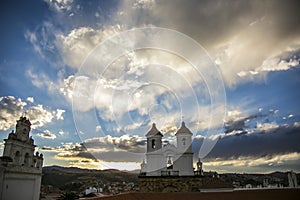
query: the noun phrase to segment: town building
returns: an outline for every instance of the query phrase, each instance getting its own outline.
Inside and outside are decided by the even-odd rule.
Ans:
[[[9,134],[8,139],[5,139],[3,155],[0,159],[0,199],[5,200],[38,200],[40,197],[40,192],[42,172],[43,160],[43,154],[39,154],[37,151],[34,155],[36,144],[35,146],[34,141],[29,134],[31,129],[31,122],[26,117],[22,116],[17,122],[16,127],[16,132],[13,131]]]
[[[288,173],[288,179],[289,187],[292,188],[297,188],[298,187],[296,174],[292,171],[291,171],[289,172]]]
[[[186,127],[185,122],[182,122],[181,127],[177,131],[175,135],[177,145],[169,144],[163,146],[162,139],[163,136],[154,123],[146,135],[147,139],[146,160],[143,161],[141,165],[141,173],[139,177],[140,183],[140,192],[187,192],[200,191],[200,187],[202,183],[202,163],[199,158],[197,165],[197,170],[194,172],[193,163],[192,140],[193,133]]]

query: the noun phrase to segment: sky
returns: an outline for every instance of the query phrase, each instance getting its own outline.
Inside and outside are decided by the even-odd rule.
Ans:
[[[32,124],[31,135],[34,139],[38,151],[45,155],[44,166],[56,165],[98,169],[113,168],[123,170],[131,170],[138,169],[144,157],[146,140],[145,136],[153,122],[163,134],[163,144],[175,144],[175,134],[183,120],[193,133],[193,148],[195,162],[200,156],[205,171],[260,173],[292,170],[300,172],[300,22],[298,14],[300,7],[299,1],[255,0],[231,0],[227,1],[215,0],[123,0],[30,0],[26,1],[4,0],[0,2],[0,75],[0,154],[4,146],[3,141],[15,127],[16,121],[22,114],[29,118]]]

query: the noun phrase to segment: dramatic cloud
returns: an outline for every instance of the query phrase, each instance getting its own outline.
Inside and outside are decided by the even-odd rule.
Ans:
[[[72,7],[72,5],[74,0],[45,0],[45,2],[47,2],[49,4],[50,8],[51,8],[59,12],[66,11],[70,11]]]
[[[300,153],[295,152],[293,153],[285,153],[273,155],[257,156],[241,156],[237,158],[218,158],[209,160],[204,162],[204,169],[216,170],[220,172],[232,172],[233,167],[237,170],[234,172],[239,172],[258,173],[258,172],[262,173],[278,171],[279,169],[282,171],[299,170],[299,165]]]
[[[145,139],[140,137],[136,136],[131,137],[127,135],[124,135],[120,137],[113,137],[109,136],[98,138],[94,138],[86,140],[82,144],[74,143],[65,143],[60,146],[54,147],[44,147],[40,149],[44,151],[48,151],[57,152],[56,158],[63,159],[73,159],[77,158],[96,161],[95,160],[106,162],[140,162],[144,156],[145,148]]]
[[[133,28],[149,26],[158,26],[177,30],[191,37],[204,46],[215,61],[220,66],[224,79],[228,86],[234,86],[243,80],[252,81],[261,80],[268,72],[276,70],[286,70],[299,66],[299,45],[300,41],[299,32],[300,23],[296,14],[299,8],[299,2],[292,0],[286,2],[265,0],[243,1],[212,1],[206,0],[202,1],[192,0],[185,2],[179,0],[153,1],[128,1],[117,2],[109,13],[104,13],[95,6],[95,20],[100,17],[105,23],[95,24],[86,20],[86,25],[80,24],[64,32],[53,27],[50,22],[45,22],[42,27],[34,32],[27,31],[26,38],[33,44],[36,51],[47,59],[46,52],[52,54],[60,54],[56,59],[62,59],[67,66],[78,69],[90,52],[98,45],[109,37],[119,32]],[[68,23],[60,16],[71,16],[77,19],[75,13],[79,12],[78,17],[90,18],[89,14],[84,13],[86,8],[79,2],[68,0],[62,1],[46,1],[56,11],[61,23]],[[287,58],[287,54],[296,54],[296,57]],[[109,17],[105,18],[104,14],[108,14]],[[179,8],[181,12],[174,12]]]
[[[253,78],[258,75],[264,74],[268,72],[289,70],[296,67],[299,67],[300,57],[300,39],[296,44],[289,46],[287,50],[285,51],[281,51],[278,55],[265,59],[262,64],[256,68],[249,71],[242,71],[238,72],[238,76],[243,77],[248,76],[248,78]]]
[[[55,33],[51,48],[43,46],[39,49],[56,49],[62,62],[72,69],[79,70],[81,65],[96,46],[115,34],[131,28],[150,26],[160,26],[177,30],[190,36],[204,46],[211,55],[213,60],[219,65],[224,79],[228,86],[233,86],[244,80],[257,80],[256,77],[262,77],[268,72],[276,70],[286,70],[299,65],[299,38],[297,34],[298,28],[294,28],[289,31],[282,31],[282,27],[298,27],[299,20],[295,20],[293,15],[286,15],[289,10],[297,10],[295,5],[273,1],[233,1],[227,2],[193,1],[186,2],[178,1],[129,1],[119,2],[114,10],[106,20],[110,22],[103,25],[78,25],[63,31],[55,30],[49,23],[45,23],[45,33],[38,30],[34,34],[27,32],[27,39],[36,45],[40,36]],[[184,95],[181,97],[190,97],[194,93],[204,95],[197,97],[205,102],[200,107],[205,107],[209,103],[209,93],[215,90],[208,91],[203,79],[195,76],[195,71],[191,70],[183,60],[172,56],[147,50],[142,52],[131,52],[112,63],[102,76],[90,77],[94,73],[103,71],[98,69],[81,76],[70,75],[61,79],[60,91],[71,102],[76,98],[72,108],[82,111],[87,111],[97,107],[101,119],[107,121],[115,121],[122,129],[134,123],[141,124],[150,120],[143,117],[149,115],[153,121],[161,118],[161,113],[168,113],[163,118],[180,117],[176,111],[176,104],[168,98],[163,104],[160,98],[165,94],[171,91],[176,95]],[[68,15],[79,7],[83,9],[79,2],[67,1],[48,2],[61,16],[66,10]],[[207,119],[200,119],[195,116],[186,116],[186,120],[190,120],[202,129],[216,126],[210,119],[207,113],[201,112],[201,116],[208,116]],[[242,129],[247,118],[233,124],[229,120],[226,127],[228,132]],[[38,87],[43,87],[42,83],[49,82],[46,84],[50,89],[56,86],[49,87],[52,83],[41,76],[46,81],[39,81],[39,76],[29,73],[33,83]],[[169,87],[164,89],[156,87],[152,89],[146,87],[152,81]],[[189,102],[189,106],[183,106],[181,110],[199,110],[195,103]],[[183,91],[190,86],[184,84],[187,79],[192,86],[201,88],[201,93],[194,90]],[[158,112],[151,113],[150,105],[161,105]],[[167,131],[175,124],[170,120],[166,120],[167,127],[161,127]],[[135,112],[139,121],[135,120],[130,113],[126,119],[126,113]],[[161,65],[155,68],[146,66],[153,63]],[[100,17],[98,10],[94,10],[96,17]],[[187,49],[188,54],[193,54],[193,49]],[[164,70],[162,66],[175,66]],[[134,93],[130,93],[136,88],[142,89]],[[187,102],[187,98],[182,98],[183,102]],[[180,12],[173,11],[180,7]],[[169,42],[175,42],[171,37]],[[81,102],[85,101],[85,104],[75,102]],[[50,42],[43,42],[44,45]],[[140,41],[137,36],[136,41]]]
[[[98,45],[106,39],[117,33],[121,31],[121,27],[118,25],[113,26],[109,26],[104,28],[99,29],[95,29],[88,27],[81,27],[73,30],[67,35],[62,35],[64,34],[57,35],[57,46],[59,50],[65,64],[69,66],[69,67],[73,67],[78,69],[92,50]]]
[[[38,150],[45,153],[50,152],[54,152],[55,154],[54,159],[64,161],[66,166],[75,167],[95,169],[103,169],[103,166],[100,165],[99,160],[96,159],[89,153],[87,151],[82,145],[83,144],[75,143],[62,143],[61,146],[54,147],[48,146],[46,146],[42,147]]]
[[[166,27],[173,28],[187,34],[195,39],[206,48],[219,65],[227,85],[231,86],[235,85],[244,80],[257,80],[250,76],[239,76],[244,74],[240,72],[249,72],[253,71],[255,73],[271,71],[271,68],[276,69],[287,69],[297,64],[298,57],[292,63],[284,64],[283,55],[282,50],[295,49],[295,45],[299,47],[300,40],[299,35],[300,30],[299,28],[300,22],[297,18],[296,14],[299,7],[299,2],[295,1],[282,2],[278,1],[203,1],[192,1],[187,2],[177,1],[157,1],[150,10],[145,21],[155,21],[159,25]],[[278,59],[276,66],[266,66],[270,59]],[[137,13],[124,6],[129,12],[133,19]],[[173,12],[179,8],[181,12]],[[293,50],[296,52],[300,50]]]
[[[172,139],[181,121],[185,120],[195,136],[194,144],[194,152],[198,153],[205,138],[211,141],[219,140],[214,149],[204,158],[208,166],[255,167],[281,166],[281,162],[300,168],[295,163],[299,158],[299,149],[296,143],[299,139],[299,121],[296,114],[287,113],[284,117],[277,116],[278,110],[271,110],[267,113],[251,113],[239,108],[245,101],[238,99],[227,114],[227,118],[223,120],[223,116],[211,113],[224,113],[226,98],[219,105],[210,97],[220,91],[214,90],[218,85],[208,88],[207,80],[211,77],[200,74],[182,56],[156,49],[138,49],[116,58],[109,58],[119,49],[107,50],[102,54],[90,55],[96,48],[110,37],[132,28],[153,27],[157,26],[175,30],[185,34],[200,44],[209,54],[213,63],[217,64],[229,94],[240,99],[241,94],[237,95],[235,88],[249,82],[268,81],[268,74],[278,74],[284,71],[299,70],[300,56],[300,21],[298,15],[300,5],[299,1],[255,0],[248,1],[234,0],[225,1],[195,0],[184,1],[176,0],[129,0],[100,4],[90,1],[88,5],[80,1],[66,0],[46,0],[52,16],[32,30],[27,30],[24,35],[33,46],[34,51],[51,66],[55,67],[55,72],[64,70],[53,80],[44,72],[33,68],[27,71],[26,76],[36,88],[65,98],[72,107],[76,126],[84,140],[83,144],[66,143],[57,147],[43,148],[56,153],[55,159],[67,160],[72,165],[81,166],[86,163],[95,166],[102,162],[138,162],[145,147],[144,135],[152,122],[156,122],[158,127],[165,135],[167,139]],[[34,105],[34,99],[30,97],[25,101],[11,97],[1,97],[0,130],[6,130],[13,126],[15,121],[25,109],[34,127],[40,127],[55,120],[64,120],[64,110],[58,109],[53,111],[42,105]],[[158,36],[156,43],[161,44],[165,42],[179,46],[183,52],[196,57],[195,49],[181,47],[176,39],[170,37],[164,41]],[[87,67],[83,64],[96,57],[96,61],[111,60],[112,62],[104,66],[92,63]],[[49,132],[37,135],[44,138],[54,139],[55,135]],[[128,43],[133,46],[141,41],[141,34]],[[206,138],[205,130],[218,129],[210,135]],[[92,112],[97,123],[93,123],[88,112]],[[81,123],[90,129],[79,130]],[[247,93],[245,99],[251,102],[251,94]],[[112,136],[97,137],[103,132]],[[261,101],[255,92],[255,101]],[[253,107],[265,106],[260,102]],[[292,92],[298,88],[286,88]],[[209,67],[204,71],[211,71],[213,67]],[[275,86],[268,86],[272,90],[276,90]],[[224,130],[218,130],[224,123]],[[271,102],[271,98],[262,103]],[[60,131],[59,135],[64,135],[64,131]]]
[[[261,118],[267,116],[261,113],[257,113],[259,114],[256,114],[246,117],[243,118],[243,117],[234,118],[233,116],[229,116],[229,117],[225,123],[224,129],[225,127],[225,133],[229,133],[235,131],[241,131],[248,127],[245,125],[251,120]]]
[[[23,101],[20,98],[16,99],[15,97],[11,96],[6,96],[4,97],[0,97],[0,130],[7,130],[10,128],[14,127],[17,119],[25,113],[26,115],[30,120],[32,124],[32,128],[36,128],[44,126],[46,124],[51,123],[53,119],[59,120],[63,120],[63,116],[61,115],[66,111],[59,109],[53,111],[48,109],[45,109],[42,104],[34,105],[28,105],[27,107],[27,103]]]
[[[144,138],[137,136],[122,135],[121,137],[112,137],[110,135],[100,138],[92,138],[84,141],[83,145],[88,149],[90,149],[93,151],[98,149],[104,151],[125,151],[135,153],[144,153],[145,151],[145,142],[146,144],[145,138]]]
[[[53,119],[59,120],[63,120],[62,113],[64,113],[64,110],[58,109],[54,111],[48,110],[49,109],[44,109],[43,105],[39,105],[29,107],[26,111],[26,115],[30,120],[32,124],[32,128],[36,128],[41,127],[48,123],[51,123]]]
[[[46,131],[43,131],[43,133],[39,133],[35,135],[39,137],[41,138],[50,139],[52,139],[52,140],[56,138],[56,135],[52,133],[48,130],[44,130]]]
[[[89,159],[95,159],[92,155],[88,153],[85,147],[81,144],[77,143],[73,143],[69,142],[70,143],[62,143],[61,146],[53,147],[49,146],[45,146],[40,148],[43,152],[44,151],[56,152],[58,154],[55,156],[63,158],[68,157],[83,157]]]
[[[221,135],[217,143],[211,152],[207,156],[205,159],[208,161],[212,159],[213,160],[219,158],[224,160],[228,158],[234,159],[238,159],[240,157],[263,157],[268,155],[271,156],[286,153],[292,153],[296,152],[299,153],[300,149],[298,143],[300,136],[299,134],[300,128],[297,123],[290,125],[278,125],[272,124],[266,123],[268,124],[259,124],[257,129],[238,131],[236,130],[229,134],[225,134]],[[197,145],[194,145],[194,152],[197,152],[199,148],[197,144],[201,144],[202,138],[195,138],[194,143]]]
[[[0,110],[1,114],[0,119],[1,119],[0,124],[0,130],[7,130],[13,126],[15,125],[15,120],[22,115],[23,109],[25,105],[26,107],[26,102],[23,102],[20,98],[16,99],[12,96],[8,96],[6,97],[0,97]]]

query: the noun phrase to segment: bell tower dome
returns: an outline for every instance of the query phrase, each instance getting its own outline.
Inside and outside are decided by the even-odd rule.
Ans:
[[[191,143],[192,145],[192,135],[193,135],[191,131],[186,127],[185,122],[182,122],[182,124],[180,128],[176,133],[177,145],[178,150],[183,153],[184,152],[192,152]]]
[[[156,128],[156,124],[154,123],[153,122],[152,127],[148,133],[146,134],[147,140],[147,152],[153,152],[158,150],[162,148],[162,138],[163,136],[160,131]]]

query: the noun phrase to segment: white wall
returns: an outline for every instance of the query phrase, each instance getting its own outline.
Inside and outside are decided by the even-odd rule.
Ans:
[[[179,170],[179,176],[192,176],[194,175],[193,168],[193,154],[185,153],[187,154],[182,154],[174,163],[174,170]]]
[[[5,178],[2,187],[2,200],[39,200],[40,192],[41,176],[39,175],[29,174],[9,173],[5,173]]]
[[[158,153],[148,153],[146,154],[147,162],[147,176],[160,176],[161,174],[161,169],[165,167],[165,163],[163,161],[161,150],[160,150],[156,152]]]

